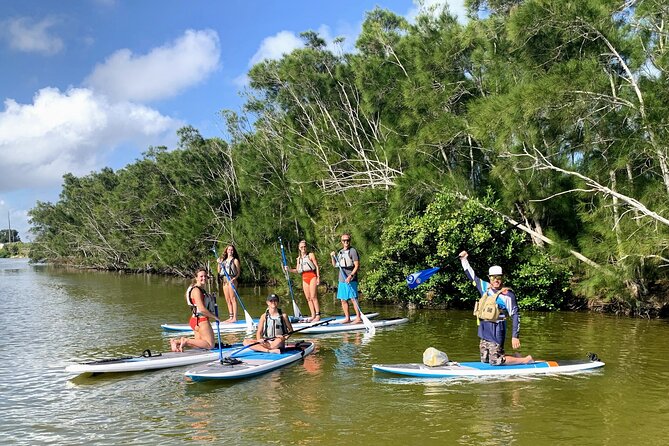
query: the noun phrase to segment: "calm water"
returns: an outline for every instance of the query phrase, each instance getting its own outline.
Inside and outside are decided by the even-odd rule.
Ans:
[[[447,352],[453,360],[476,360],[477,353],[476,324],[468,312],[420,311],[410,313],[411,324],[379,331],[371,340],[360,334],[316,335],[317,352],[299,363],[250,380],[233,383],[191,383],[184,380],[184,368],[113,376],[73,376],[63,370],[67,364],[91,359],[139,354],[143,349],[167,350],[169,338],[158,327],[163,322],[186,322],[189,315],[182,296],[187,282],[170,278],[56,270],[45,266],[31,266],[24,260],[0,260],[0,316],[5,335],[0,350],[0,443],[5,444],[183,444],[278,445],[358,444],[373,445],[514,444],[657,445],[669,443],[668,355],[669,323],[580,313],[527,313],[523,319],[523,352],[542,358],[581,358],[593,350],[608,364],[600,371],[575,375],[492,380],[411,380],[372,372],[373,363],[420,362],[425,348],[432,346]],[[259,316],[268,290],[243,289],[241,294],[251,314]],[[322,299],[326,312],[338,312],[330,295]],[[395,308],[376,307],[385,316],[405,315]],[[241,334],[226,336],[228,342],[241,340]],[[302,311],[308,308],[300,296]]]

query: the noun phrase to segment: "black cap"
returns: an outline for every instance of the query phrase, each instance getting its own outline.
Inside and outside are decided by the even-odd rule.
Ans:
[[[267,298],[266,300],[268,301],[272,301],[274,300],[278,302],[279,301],[279,297],[275,294],[270,294]]]

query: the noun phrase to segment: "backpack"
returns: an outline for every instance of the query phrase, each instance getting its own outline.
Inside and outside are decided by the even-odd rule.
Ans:
[[[503,288],[493,295],[489,295],[487,292],[476,302],[473,314],[479,319],[490,321],[497,321],[500,314],[500,309],[496,302],[497,297],[503,292],[509,291],[509,288]]]

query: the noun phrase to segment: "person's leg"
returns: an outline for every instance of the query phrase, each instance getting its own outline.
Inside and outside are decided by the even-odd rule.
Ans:
[[[505,355],[505,364],[525,364],[534,362],[533,357],[529,355],[522,357],[518,357],[509,355]]]
[[[345,318],[341,323],[350,323],[350,315],[348,303],[348,299],[350,298],[348,294],[348,285],[339,281],[337,292],[337,297],[341,302],[342,308]]]
[[[362,319],[359,305],[357,287],[357,281],[353,281],[348,284],[352,298],[352,302],[356,316],[355,320],[352,322],[357,324],[362,323]]]
[[[229,283],[225,283],[223,287],[223,290],[228,311],[229,316],[229,318],[222,322],[227,323],[233,322],[232,321],[233,311],[233,305],[234,301],[230,298],[233,293]]]
[[[350,323],[350,314],[348,302],[347,300],[342,299],[341,302],[343,312],[345,317],[342,323]]]
[[[207,322],[200,322],[198,326],[194,329],[195,334],[194,338],[181,338],[180,347],[182,352],[184,347],[189,347],[207,349],[213,348],[214,344],[214,338],[213,331],[210,324]]]
[[[490,361],[490,353],[488,348],[487,341],[486,341],[482,339],[481,338],[479,346],[480,352],[480,361],[483,363],[489,363]]]
[[[317,295],[317,280],[315,276],[314,276],[309,283],[303,281],[303,287],[305,294],[309,307],[311,315],[311,322],[316,322],[320,320],[320,309],[318,300]]]

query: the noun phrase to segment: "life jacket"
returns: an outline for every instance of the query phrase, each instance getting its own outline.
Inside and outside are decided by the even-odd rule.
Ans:
[[[277,309],[279,314],[278,323],[276,319],[271,317],[269,313],[269,309],[267,309],[265,313],[265,324],[263,333],[263,337],[268,338],[272,338],[288,333],[284,323],[283,314],[281,309]]]
[[[191,309],[192,314],[196,317],[202,314],[198,313],[197,307],[192,300],[191,296],[190,296],[193,289],[196,288],[200,289],[203,296],[203,303],[206,309],[213,314],[217,313],[216,312],[216,305],[215,296],[206,292],[202,287],[196,286],[190,286],[187,290],[186,298],[187,302]]]
[[[498,321],[503,311],[499,306],[497,302],[497,299],[500,294],[506,294],[511,288],[503,288],[494,293],[490,287],[475,304],[473,314],[479,319],[492,322]]]
[[[225,270],[231,279],[235,277],[238,273],[239,272],[234,262],[234,258],[230,258],[225,260],[221,263],[221,267]],[[222,273],[218,275],[224,277],[225,277],[225,273]]]
[[[309,271],[315,271],[316,267],[313,261],[309,258],[309,253],[304,256],[299,258],[298,261],[297,269],[298,273],[308,272]]]
[[[350,248],[347,250],[340,250],[337,257],[338,264],[343,268],[348,269],[353,269],[354,266],[354,262],[350,254],[350,250],[354,248]]]

